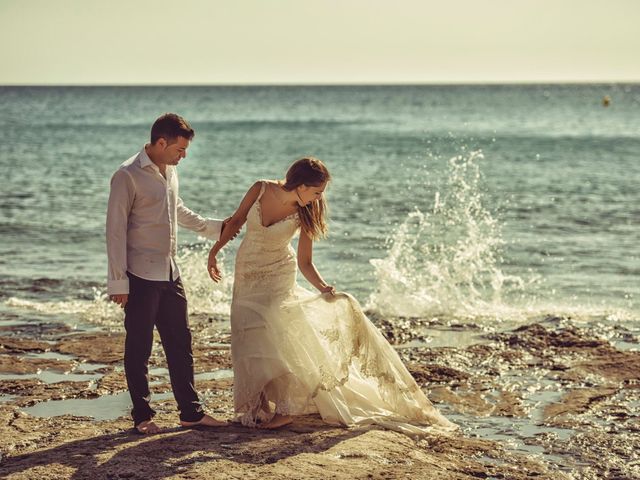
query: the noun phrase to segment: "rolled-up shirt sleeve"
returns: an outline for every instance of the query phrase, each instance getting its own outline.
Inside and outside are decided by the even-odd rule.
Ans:
[[[192,211],[185,206],[181,198],[177,198],[177,221],[180,226],[193,231],[204,237],[217,241],[219,239],[222,229],[223,221],[210,218],[205,218]]]
[[[109,295],[124,294],[129,294],[129,281],[127,275],[127,231],[129,216],[135,196],[133,181],[129,173],[123,169],[119,169],[112,177],[107,211],[106,228],[106,239],[108,263],[108,271],[107,290]]]

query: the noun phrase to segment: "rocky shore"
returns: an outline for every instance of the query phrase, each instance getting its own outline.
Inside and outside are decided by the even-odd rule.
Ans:
[[[292,425],[274,432],[246,429],[237,424],[218,429],[182,429],[177,426],[177,413],[158,337],[149,369],[158,423],[164,429],[161,434],[149,437],[133,434],[127,412],[128,402],[122,364],[123,332],[119,329],[74,329],[65,323],[26,322],[8,318],[0,322],[0,477],[12,479],[227,478],[446,479],[496,478],[505,479],[640,479],[640,349],[638,334],[612,322],[581,322],[568,318],[548,316],[518,327],[488,330],[476,324],[430,319],[373,319],[397,348],[408,367],[436,405],[463,430],[452,437],[433,436],[418,440],[378,428],[348,429],[324,425],[317,416],[298,417]],[[232,419],[232,382],[228,321],[196,314],[192,319],[197,386],[210,413],[222,418]],[[440,335],[459,339],[453,347],[437,342]]]

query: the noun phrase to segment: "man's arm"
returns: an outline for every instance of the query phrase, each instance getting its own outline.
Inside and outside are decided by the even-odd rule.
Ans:
[[[129,294],[129,281],[127,275],[127,229],[129,216],[135,195],[132,179],[126,170],[120,169],[112,177],[107,211],[106,226],[106,238],[108,262],[108,273],[107,290],[112,299],[124,307],[127,299],[122,297]]]
[[[213,240],[219,240],[223,227],[223,220],[207,218],[206,219],[187,208],[180,197],[177,198],[177,218],[178,224],[182,227],[192,230],[200,235]]]

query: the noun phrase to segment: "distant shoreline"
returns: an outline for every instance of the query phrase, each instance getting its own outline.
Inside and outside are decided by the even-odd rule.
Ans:
[[[387,83],[292,83],[215,83],[169,84],[160,83],[154,84],[48,84],[29,83],[1,84],[0,89],[5,88],[159,88],[248,88],[321,88],[325,87],[336,88],[388,87],[502,87],[557,86],[640,86],[640,80],[614,80],[608,81],[604,80],[592,81],[549,81],[539,82],[535,81],[509,82],[459,82]]]

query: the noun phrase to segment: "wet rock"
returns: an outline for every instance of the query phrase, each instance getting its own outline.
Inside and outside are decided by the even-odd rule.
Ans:
[[[445,403],[458,412],[466,414],[472,414],[476,416],[488,416],[494,410],[494,406],[485,399],[485,395],[481,392],[477,391],[466,391],[458,390],[454,391],[449,387],[435,387],[430,389],[428,397],[435,403]]]
[[[17,395],[28,394],[33,391],[40,386],[45,383],[37,379],[21,379],[19,380],[3,380],[0,384],[0,393],[10,395]]]
[[[228,369],[232,368],[230,350],[227,348],[215,348],[198,345],[194,347],[194,368],[196,373],[209,372],[221,369]]]
[[[214,380],[197,380],[195,385],[198,392],[203,392],[212,391],[216,392],[222,390],[230,390],[233,385],[233,379],[216,379]],[[151,391],[156,394],[170,392],[172,388],[170,383],[166,382],[151,386]]]
[[[100,395],[104,395],[117,393],[128,390],[124,371],[111,371],[99,379],[96,386],[96,392]]]
[[[507,391],[500,391],[496,398],[496,403],[491,415],[507,417],[527,417],[527,411],[524,406],[521,394]]]
[[[22,338],[38,338],[40,339],[59,336],[66,333],[73,331],[72,327],[66,324],[60,323],[34,323],[28,323],[8,326],[4,325],[0,325],[0,333],[5,333]]]
[[[595,374],[601,376],[609,381],[620,382],[640,381],[640,352],[634,351],[619,351],[607,345],[592,352],[588,360],[576,362],[572,367],[574,371],[584,374]]]
[[[422,365],[415,363],[406,366],[407,368],[419,384],[427,385],[433,383],[442,383],[461,382],[471,377],[468,373],[448,367],[436,364]]]
[[[502,391],[499,390],[487,391],[483,384],[469,384],[466,390],[459,388],[454,390],[450,387],[433,387],[429,392],[429,398],[436,403],[445,403],[458,412],[466,414],[470,414],[481,417],[491,416],[510,417],[526,417],[527,413],[520,395],[512,392]]]
[[[198,391],[218,391],[223,390],[230,391],[233,386],[233,381],[232,377],[227,379],[200,380],[196,382],[196,386]]]
[[[0,393],[4,394],[21,396],[13,402],[22,406],[32,405],[41,401],[65,399],[66,398],[92,398],[97,396],[97,393],[91,389],[91,382],[85,381],[68,381],[53,383],[45,383],[37,379],[23,379],[19,380],[5,380],[0,383]]]
[[[404,344],[413,341],[425,341],[426,336],[418,331],[415,319],[401,318],[394,318],[392,322],[386,318],[378,317],[372,320],[380,330],[389,343],[396,345]]]
[[[559,420],[559,417],[584,413],[590,410],[596,404],[612,396],[617,392],[618,388],[603,387],[598,388],[591,388],[571,390],[564,395],[560,402],[547,405],[544,410],[544,419],[547,423],[553,420]]]
[[[565,442],[558,442],[555,446],[555,452],[574,458],[576,463],[582,465],[579,478],[633,479],[640,478],[640,435],[624,433],[613,435],[609,432],[597,429],[591,429],[572,436]]]
[[[104,332],[106,333],[86,334],[79,334],[62,338],[56,350],[60,352],[74,355],[86,361],[97,363],[111,363],[122,362],[124,357],[124,333],[118,333]]]
[[[557,348],[560,347],[567,349],[579,349],[587,347],[591,348],[602,346],[608,346],[608,342],[605,340],[590,338],[584,338],[576,327],[571,326],[558,330],[550,330],[539,324],[532,324],[516,328],[513,333],[501,334],[496,334],[492,337],[502,340],[507,344],[514,347],[518,346],[531,350],[539,350],[551,347]]]
[[[5,336],[0,338],[0,352],[44,352],[52,349],[52,345],[46,342],[34,340],[15,337],[9,337]]]
[[[0,373],[24,374],[35,373],[42,370],[51,370],[61,372],[67,372],[74,368],[77,363],[71,361],[51,359],[33,358],[5,354],[0,356]]]

